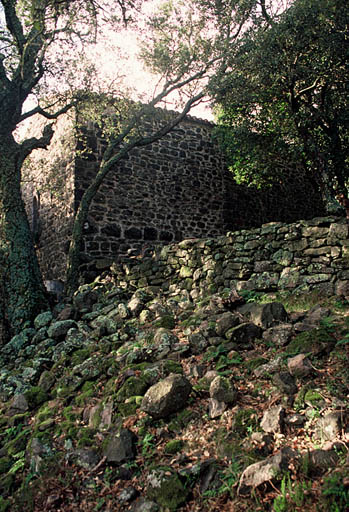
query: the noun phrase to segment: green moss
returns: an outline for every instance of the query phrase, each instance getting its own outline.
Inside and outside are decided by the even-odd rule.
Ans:
[[[77,446],[80,447],[92,446],[96,443],[94,437],[96,433],[95,429],[87,427],[88,428],[80,428],[79,432],[78,433],[78,439]]]
[[[55,395],[60,398],[68,398],[66,397],[74,396],[75,392],[72,386],[58,386],[55,390]]]
[[[74,366],[80,364],[90,357],[90,350],[88,349],[80,349],[76,351],[71,355],[71,365]]]
[[[178,439],[179,440],[172,440],[167,443],[164,450],[166,454],[175,454],[182,450],[184,443],[183,441]]]
[[[171,373],[176,373],[183,374],[183,369],[181,364],[175,361],[169,359],[165,361],[163,367],[164,374],[167,375]]]
[[[192,327],[198,327],[202,322],[202,318],[201,316],[197,316],[193,314],[191,314],[191,316],[185,320],[184,319],[181,323],[181,327],[183,328]]]
[[[15,479],[15,475],[11,474],[4,474],[0,479],[0,496],[1,494],[4,496],[12,494],[13,488],[14,490]]]
[[[319,406],[320,403],[324,401],[323,397],[321,395],[318,391],[311,389],[310,389],[305,393],[304,398],[304,402],[313,406]]]
[[[154,475],[154,486],[151,486],[148,492],[149,497],[157,502],[163,508],[171,512],[176,510],[181,505],[185,503],[190,489],[186,489],[180,480],[177,474],[174,473],[170,476],[162,474],[158,471]],[[167,467],[166,470],[168,472]]]
[[[153,323],[154,327],[159,328],[174,329],[174,328],[176,324],[174,317],[171,315],[165,315],[158,319]]]
[[[143,363],[131,364],[127,365],[126,369],[131,369],[135,371],[140,371],[142,372],[151,366],[152,366],[152,364],[148,362],[141,362]],[[114,381],[116,380],[114,379],[113,379]]]
[[[304,404],[304,399],[307,392],[307,391],[311,389],[311,385],[309,384],[307,384],[301,388],[297,394],[294,403],[294,408],[297,412],[298,411],[303,408]]]
[[[82,406],[86,405],[89,401],[90,398],[94,396],[95,392],[95,385],[92,381],[87,381],[83,384],[81,392],[74,398],[74,403],[78,406]],[[115,381],[115,377],[113,380]]]
[[[333,337],[326,328],[317,328],[309,331],[303,332],[297,335],[289,344],[286,349],[286,355],[291,355],[289,354],[295,355],[300,353],[317,352],[321,349],[321,346],[328,347],[330,348],[334,341]]]
[[[169,430],[174,432],[178,432],[180,431],[185,427],[192,421],[197,418],[197,414],[193,411],[187,409],[183,409],[185,410],[180,411],[170,422],[168,425]]]
[[[49,399],[49,397],[47,393],[39,386],[34,386],[24,393],[24,395],[30,408],[33,409],[45,402]]]
[[[138,407],[137,403],[133,403],[127,402],[129,403],[120,403],[118,406],[118,410],[120,413],[122,417],[127,417],[135,414],[139,406]]]
[[[245,360],[243,363],[243,367],[247,369],[247,370],[251,372],[258,367],[268,362],[268,359],[267,359],[263,357],[259,357],[248,360]]]
[[[66,419],[73,422],[79,417],[79,414],[73,411],[72,407],[71,405],[63,409],[62,413],[65,419]]]
[[[193,388],[196,392],[200,393],[202,392],[207,393],[209,392],[210,384],[210,380],[209,380],[204,377],[202,377],[202,378],[198,380],[197,384],[194,385]]]
[[[139,377],[131,377],[127,379],[123,385],[116,394],[116,400],[119,402],[123,402],[129,397],[137,395],[137,396],[142,395],[145,393],[149,386],[148,380],[144,375]]]
[[[37,425],[36,431],[42,431],[50,429],[55,426],[55,422],[53,418],[48,418],[50,419],[45,420]]]
[[[8,419],[8,422],[4,422],[4,426],[6,423],[11,426],[16,426],[27,423],[27,419],[29,418],[30,414],[29,412],[25,413],[17,414]]]
[[[43,444],[48,444],[49,446],[52,441],[52,434],[46,431],[35,431],[35,437],[40,440]]]
[[[8,455],[9,456],[13,456],[22,451],[25,450],[27,443],[27,439],[29,435],[29,430],[27,429],[23,431],[16,437],[16,438],[10,441],[5,445],[5,449]]]
[[[74,422],[67,420],[68,421],[63,421],[59,422],[55,430],[55,435],[59,436],[63,434],[64,435],[71,438],[76,439],[80,428]]]
[[[46,403],[41,407],[36,415],[36,419],[39,423],[40,422],[44,421],[50,418],[56,414],[58,409],[57,407],[51,407],[53,406]]]

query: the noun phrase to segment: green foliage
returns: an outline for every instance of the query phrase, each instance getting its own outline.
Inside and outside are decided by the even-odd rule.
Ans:
[[[333,512],[340,512],[348,509],[349,505],[349,492],[348,487],[344,485],[343,480],[344,475],[340,472],[335,472],[325,478],[324,483],[322,489],[322,496],[324,501],[326,505],[326,510]]]
[[[307,182],[307,192],[320,185],[324,194],[328,193],[330,187],[345,189],[348,184],[348,151],[349,139],[346,127],[349,119],[349,110],[346,71],[349,55],[348,47],[345,42],[348,19],[348,11],[341,0],[296,0],[280,17],[258,21],[246,32],[240,45],[231,55],[229,72],[215,83],[214,93],[221,106],[216,109],[219,125],[217,136],[226,152],[232,172],[239,183],[267,187],[274,183],[287,184]]]
[[[155,446],[154,437],[155,436],[150,433],[148,431],[140,441],[141,446],[142,456],[146,458],[151,458],[155,450]]]
[[[280,495],[275,498],[273,504],[273,512],[293,512],[295,509],[295,507],[300,507],[305,505],[307,501],[307,492],[311,487],[311,482],[304,481],[292,483],[289,472],[282,478],[280,489]]]

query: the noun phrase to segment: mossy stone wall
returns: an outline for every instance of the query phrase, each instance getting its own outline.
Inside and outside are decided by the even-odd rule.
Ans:
[[[117,284],[125,288],[160,287],[175,296],[185,295],[195,298],[234,287],[238,290],[266,293],[279,291],[306,292],[315,290],[327,296],[335,294],[349,295],[349,240],[347,236],[347,226],[344,218],[330,216],[289,224],[272,222],[255,229],[230,232],[226,235],[211,239],[188,239],[176,244],[171,244],[157,250],[151,257],[144,259],[130,258],[122,263],[114,263],[112,268]]]

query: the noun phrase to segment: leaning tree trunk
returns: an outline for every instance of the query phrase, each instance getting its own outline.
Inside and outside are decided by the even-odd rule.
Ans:
[[[2,200],[2,242],[7,255],[6,267],[4,271],[5,315],[11,334],[15,334],[24,327],[41,311],[46,308],[48,304],[29,225],[21,193],[20,182],[20,170],[17,165],[19,154],[19,147],[11,136],[0,142],[0,192]]]

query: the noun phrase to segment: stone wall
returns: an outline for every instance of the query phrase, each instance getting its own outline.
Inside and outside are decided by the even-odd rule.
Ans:
[[[231,177],[225,168],[223,159],[218,147],[212,140],[212,125],[204,121],[188,118],[175,129],[160,140],[143,148],[135,149],[130,152],[127,159],[122,160],[112,171],[96,196],[91,207],[85,234],[85,252],[92,256],[109,256],[126,253],[127,249],[177,241],[190,237],[215,236],[222,235],[228,228],[225,222],[225,214],[227,194],[226,190]],[[77,159],[76,164],[76,198],[77,202],[95,174],[102,158],[104,147],[101,138],[95,139],[95,134],[92,130],[87,133],[91,151],[87,160]]]
[[[75,162],[76,140],[74,125],[75,118],[67,115],[62,117],[55,125],[55,132],[49,150],[35,150],[26,162],[23,171],[23,181],[22,192],[40,263],[45,279],[55,279],[64,278],[67,252],[75,211],[74,194],[75,184]],[[39,137],[45,123],[38,115],[28,128],[30,134]]]
[[[151,145],[133,150],[110,172],[91,205],[88,221],[85,226],[83,252],[86,260],[93,258],[114,258],[118,255],[125,255],[130,248],[143,253],[148,246],[152,248],[188,238],[217,237],[232,229],[252,227],[271,220],[290,221],[322,215],[323,209],[318,192],[302,179],[300,185],[294,180],[287,185],[281,184],[264,192],[237,185],[226,167],[223,156],[212,134],[213,124],[187,116],[171,133]],[[54,138],[48,150],[36,150],[27,164],[23,191],[44,277],[48,280],[64,279],[67,255],[74,217],[82,195],[98,170],[106,144],[93,125],[78,129],[74,113],[59,118],[56,124]],[[163,112],[157,109],[149,125],[142,128],[145,134],[156,124],[164,123]],[[36,119],[30,128],[31,136],[42,132],[42,123]]]
[[[143,148],[134,150],[112,170],[98,192],[91,206],[88,221],[85,227],[83,252],[87,258],[108,257],[124,254],[130,249],[161,245],[188,237],[213,236],[222,235],[228,227],[225,221],[226,211],[227,184],[231,179],[218,146],[211,140],[212,127],[210,123],[189,117],[170,133],[159,141]],[[73,219],[83,193],[97,172],[105,147],[105,142],[91,125],[77,133],[75,117],[71,115],[62,117],[56,124],[54,138],[48,150],[35,150],[26,168],[23,192],[29,217],[37,247],[41,266],[46,279],[64,279],[67,254]],[[31,132],[41,133],[42,125],[36,121],[30,128]]]
[[[324,217],[288,224],[271,222],[255,229],[238,231],[213,239],[189,239],[176,244],[170,244],[155,252],[151,258],[143,259],[130,259],[121,263],[114,263],[112,269],[117,284],[123,287],[143,288],[149,286],[167,290],[174,296],[185,296],[195,299],[208,293],[216,293],[233,287],[239,290],[267,293],[279,291],[291,291],[297,293],[311,292],[313,289],[327,296],[334,294],[349,296],[349,242],[345,219],[337,217]]]

